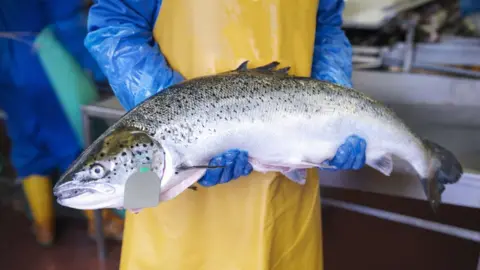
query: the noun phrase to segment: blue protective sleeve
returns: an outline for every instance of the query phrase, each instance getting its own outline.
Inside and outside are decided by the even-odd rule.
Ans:
[[[321,0],[319,4],[317,15],[317,24],[315,38],[314,54],[312,66],[312,72],[311,77],[321,80],[324,80],[350,87],[352,86],[351,80],[352,66],[352,51],[351,44],[341,28],[342,22],[342,13],[344,6],[344,0]]]
[[[321,0],[319,4],[317,15],[317,25],[316,29],[314,53],[311,76],[316,79],[329,81],[335,83],[352,88],[351,76],[352,72],[352,51],[351,44],[341,28],[342,24],[342,14],[344,7],[344,0]],[[362,168],[365,164],[366,140],[355,135],[352,135],[346,139],[344,143],[338,148],[334,158],[324,163],[333,166],[337,169],[345,170],[352,169],[356,170]]]
[[[44,1],[49,21],[54,27],[55,36],[83,68],[91,71],[93,76],[96,81],[105,81],[106,77],[105,76],[96,62],[92,57],[83,44],[83,42],[87,34],[87,20],[86,15],[83,10],[84,0],[42,0]]]
[[[90,52],[97,61],[109,80],[111,86],[121,104],[128,110],[160,90],[183,80],[182,76],[169,67],[165,58],[153,38],[152,31],[161,1],[149,0],[138,1],[134,0],[97,0],[90,10],[88,22],[88,34],[85,40],[85,45]]]

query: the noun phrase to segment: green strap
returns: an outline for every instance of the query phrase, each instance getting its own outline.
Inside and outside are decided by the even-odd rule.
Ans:
[[[79,142],[85,147],[84,143],[81,106],[93,103],[94,101],[98,100],[98,95],[95,83],[92,79],[88,77],[73,57],[55,37],[53,32],[49,27],[45,27],[38,35],[35,40],[35,48],[41,63],[63,109],[70,123],[74,130]]]

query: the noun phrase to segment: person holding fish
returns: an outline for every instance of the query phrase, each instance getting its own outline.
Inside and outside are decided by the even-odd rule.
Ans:
[[[89,11],[89,32],[85,41],[85,45],[104,71],[117,97],[124,108],[130,110],[145,99],[163,89],[186,79],[232,70],[248,59],[250,66],[260,66],[276,61],[291,67],[290,73],[328,81],[351,87],[351,45],[341,28],[344,0],[297,1],[275,0],[256,1],[242,0],[173,1],[147,0],[143,1],[123,0],[98,0]],[[322,234],[318,176],[315,170],[309,170],[305,186],[288,181],[282,174],[253,172],[247,153],[241,149],[232,149],[214,157],[209,165],[216,168],[208,169],[199,181],[196,192],[187,192],[154,208],[144,210],[137,215],[127,212],[120,269],[323,269]],[[353,133],[338,150],[335,156],[325,163],[333,169],[356,170],[364,167],[366,142]]]

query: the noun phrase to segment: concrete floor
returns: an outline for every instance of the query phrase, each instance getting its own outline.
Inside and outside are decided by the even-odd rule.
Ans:
[[[104,264],[100,264],[96,258],[96,249],[95,242],[87,236],[87,229],[85,220],[71,219],[61,219],[57,222],[58,230],[57,241],[52,247],[46,248],[40,246],[35,242],[34,237],[30,230],[30,222],[23,214],[13,211],[12,208],[3,206],[0,210],[0,269],[21,270],[107,270],[118,269],[119,263],[121,244],[117,242],[108,242],[108,259]]]

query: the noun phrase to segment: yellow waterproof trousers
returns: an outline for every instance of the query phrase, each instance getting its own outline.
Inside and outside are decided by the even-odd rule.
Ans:
[[[176,198],[149,209],[145,209],[137,215],[127,212],[120,269],[127,270],[173,269],[178,270],[209,269],[230,270],[291,269],[314,270],[323,269],[321,221],[318,174],[313,169],[309,174],[305,185],[299,185],[279,174],[273,173],[264,174],[255,172],[249,176],[223,184],[208,188],[199,187],[197,191],[187,190]],[[206,0],[202,1],[188,0],[164,0],[154,30],[154,36],[172,67],[187,78],[216,73],[234,69],[244,61],[249,59],[251,68],[278,60],[282,66],[292,66],[291,73],[309,77],[312,62],[316,14],[318,2],[311,0]]]
[[[38,243],[46,246],[51,245],[54,240],[55,230],[55,220],[53,203],[52,184],[49,177],[38,175],[32,175],[25,178],[22,183],[23,188],[32,216],[35,236]]]

